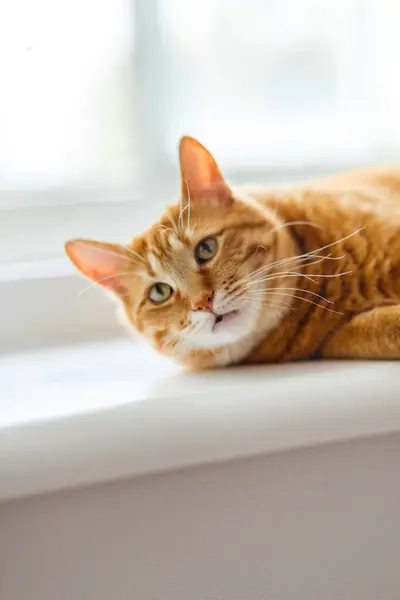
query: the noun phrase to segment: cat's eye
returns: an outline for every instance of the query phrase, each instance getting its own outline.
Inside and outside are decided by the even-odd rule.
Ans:
[[[208,261],[214,257],[217,251],[218,246],[217,241],[215,237],[207,237],[198,243],[195,249],[194,253],[196,262],[200,265]]]
[[[150,301],[154,304],[160,304],[166,301],[172,296],[173,290],[171,286],[166,283],[161,282],[153,284],[149,289],[148,292],[148,297]]]

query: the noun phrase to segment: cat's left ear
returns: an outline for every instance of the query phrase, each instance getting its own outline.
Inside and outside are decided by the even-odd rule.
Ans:
[[[190,198],[193,203],[203,198],[215,205],[230,206],[233,200],[232,192],[221,174],[220,170],[215,160],[208,150],[192,137],[185,136],[180,140],[179,153],[181,176],[181,188],[182,198],[186,201]]]

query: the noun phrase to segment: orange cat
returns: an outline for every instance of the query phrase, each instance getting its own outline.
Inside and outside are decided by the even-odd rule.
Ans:
[[[158,223],[126,246],[86,240],[71,240],[66,245],[66,253],[82,273],[120,297],[129,323],[149,340],[156,349],[192,368],[204,368],[242,362],[286,361],[319,357],[348,358],[400,358],[400,168],[346,174],[285,191],[261,189],[237,193],[229,188],[211,154],[194,138],[183,137],[180,144],[180,158],[182,189],[180,202],[169,207]]]

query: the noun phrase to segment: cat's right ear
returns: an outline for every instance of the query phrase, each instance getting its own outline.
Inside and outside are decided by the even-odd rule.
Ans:
[[[69,240],[65,245],[66,254],[81,273],[94,282],[112,291],[117,294],[122,295],[126,292],[126,276],[132,268],[133,261],[125,250],[120,245],[81,239]]]

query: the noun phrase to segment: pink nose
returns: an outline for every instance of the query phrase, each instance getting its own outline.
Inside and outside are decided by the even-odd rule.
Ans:
[[[213,312],[212,305],[213,300],[213,296],[212,292],[208,291],[209,292],[205,292],[193,299],[191,301],[192,310],[201,310],[209,312]]]

